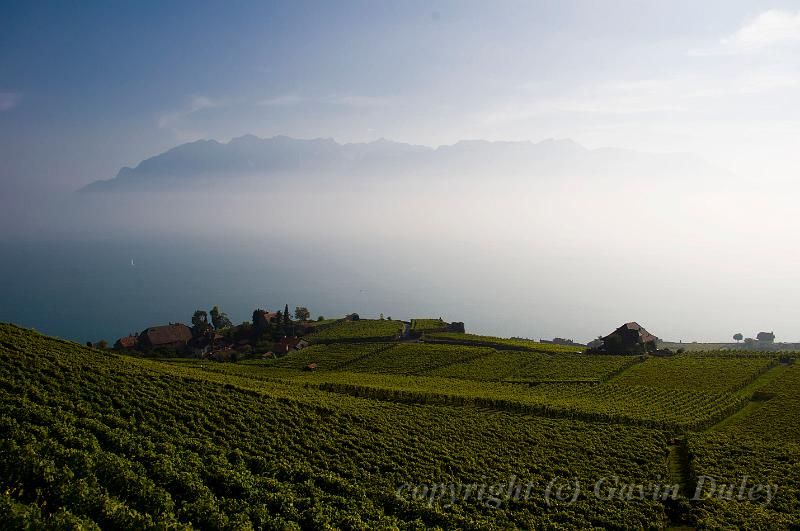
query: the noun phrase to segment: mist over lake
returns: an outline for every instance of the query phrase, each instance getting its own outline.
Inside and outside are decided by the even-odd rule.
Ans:
[[[675,340],[727,340],[735,329],[777,330],[786,341],[800,336],[791,308],[800,295],[798,256],[787,243],[795,232],[791,183],[774,181],[769,189],[753,190],[748,177],[724,171],[686,154],[658,155],[622,150],[590,150],[570,141],[499,143],[474,141],[433,149],[384,141],[346,146],[330,140],[261,139],[248,137],[226,143],[194,142],[152,158],[77,193],[49,192],[9,202],[3,212],[2,304],[0,318],[80,341],[114,338],[164,321],[188,322],[193,310],[219,305],[237,322],[249,319],[253,310],[307,306],[315,316],[340,316],[350,312],[403,319],[422,315],[462,321],[474,332],[534,338],[568,337],[587,342],[619,322],[644,321],[659,337]],[[755,201],[770,203],[754,225],[748,208]],[[191,171],[200,160],[219,171]]]

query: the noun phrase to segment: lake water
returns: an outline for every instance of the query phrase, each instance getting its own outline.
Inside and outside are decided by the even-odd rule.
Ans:
[[[354,311],[366,316],[384,315],[405,319],[414,316],[430,316],[461,320],[465,318],[454,308],[459,302],[429,279],[410,280],[419,271],[398,272],[387,259],[367,260],[358,249],[312,249],[297,243],[263,242],[245,245],[222,241],[165,240],[2,243],[3,255],[0,264],[0,320],[34,328],[44,333],[83,342],[104,339],[112,343],[117,337],[154,325],[175,321],[188,323],[195,308],[209,309],[217,303],[236,323],[249,320],[254,309],[282,310],[285,304],[308,307],[313,315],[338,316]]]

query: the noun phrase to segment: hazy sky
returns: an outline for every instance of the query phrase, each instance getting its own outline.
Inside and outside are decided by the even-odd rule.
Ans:
[[[792,176],[800,163],[796,132],[800,115],[800,5],[797,1],[693,0],[665,2],[616,1],[508,2],[427,1],[301,2],[4,2],[0,12],[0,174],[6,191],[40,190],[42,184],[66,192],[185,141],[201,138],[226,139],[251,132],[261,136],[333,137],[343,142],[381,138],[432,145],[468,138],[541,140],[550,137],[569,137],[589,147],[613,146],[652,151],[691,151],[739,172]]]
[[[330,279],[330,264],[340,264],[340,277],[299,302],[325,312],[380,311],[464,319],[473,331],[545,337],[559,334],[586,340],[634,318],[666,338],[726,339],[735,331],[775,330],[781,339],[800,339],[800,252],[797,247],[800,152],[800,1],[416,1],[389,2],[68,2],[4,1],[0,8],[0,237],[5,279],[0,317],[60,333],[119,309],[113,282],[147,299],[149,311],[122,319],[109,333],[184,315],[162,313],[182,295],[211,300],[217,292],[202,291],[252,276],[258,290],[275,290],[278,306],[297,297],[299,287]],[[212,195],[203,204],[180,195],[152,200],[77,197],[73,190],[184,142],[206,137],[225,141],[244,134],[332,137],[341,142],[387,139],[434,146],[464,139],[531,140],[570,138],[589,148],[609,146],[653,152],[692,152],[726,170],[694,181],[661,179],[656,171],[637,171],[636,179],[605,181],[588,171],[566,182],[538,178],[513,185],[498,170],[469,186],[458,172],[446,181],[409,184],[370,175],[372,187],[333,184],[321,190],[299,178],[281,192],[266,180],[263,197]],[[163,291],[163,279],[186,276],[185,267],[214,267],[178,257],[170,270],[168,233],[175,241],[205,237],[226,241],[246,256],[236,264],[254,270],[211,282],[201,270],[189,294]],[[268,237],[290,239],[312,272],[277,252]],[[276,301],[253,296],[228,303],[242,319],[255,306],[274,307]],[[166,261],[140,278],[130,266],[133,259]],[[34,239],[38,235],[44,249],[10,251],[9,241]],[[130,253],[125,238],[139,238],[153,247]],[[269,271],[289,266],[295,280],[276,280]],[[71,245],[93,238],[111,243],[113,248]],[[94,316],[68,311],[66,303],[92,309]],[[98,292],[111,309],[82,296]],[[227,251],[209,258],[236,262]],[[78,225],[63,213],[80,214]]]

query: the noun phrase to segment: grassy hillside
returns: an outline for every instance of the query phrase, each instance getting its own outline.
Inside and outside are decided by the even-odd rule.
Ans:
[[[629,371],[639,370],[639,363],[626,368],[610,383],[528,384],[485,381],[470,374],[470,367],[493,376],[534,361],[553,374],[573,375],[579,367],[553,355],[454,346],[364,344],[316,346],[280,359],[234,363],[184,360],[162,361],[126,357],[47,337],[8,324],[0,327],[0,507],[0,528],[204,529],[541,528],[661,528],[679,523],[684,516],[699,525],[773,528],[799,526],[800,451],[794,433],[757,416],[774,403],[769,417],[789,427],[798,414],[796,367],[774,366],[738,392],[717,392],[709,388],[651,385],[618,381]],[[677,434],[686,438],[690,461],[688,483],[704,473],[731,481],[743,475],[782,486],[772,505],[712,500],[679,504],[650,499],[600,499],[583,489],[573,502],[548,499],[548,487],[573,480],[588,486],[610,474],[630,484],[648,484],[672,473],[670,442]],[[448,489],[486,483],[483,495],[447,495]],[[527,486],[528,496],[515,498],[505,495],[510,480]],[[321,364],[315,373],[301,370],[311,359]],[[749,415],[753,397],[767,405]],[[615,368],[599,364],[593,374],[604,375]],[[408,362],[407,374],[395,374],[405,358]],[[734,365],[732,382],[739,382],[740,365]],[[716,414],[730,421],[715,429]]]

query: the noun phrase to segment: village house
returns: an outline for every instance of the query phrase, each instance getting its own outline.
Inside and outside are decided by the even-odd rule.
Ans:
[[[287,353],[294,350],[299,350],[308,346],[310,344],[303,339],[296,336],[292,337],[284,337],[276,344],[275,351],[279,353]]]
[[[253,325],[256,329],[261,330],[267,330],[270,326],[271,322],[278,318],[278,312],[271,312],[258,309],[253,314]]]
[[[138,341],[143,348],[149,349],[162,348],[179,350],[183,350],[192,339],[192,334],[191,330],[188,326],[178,323],[171,323],[167,325],[156,326],[145,329],[139,336]]]
[[[188,346],[191,356],[198,358],[204,358],[213,351],[215,347],[219,348],[224,338],[224,336],[212,330],[207,330],[200,335],[195,337],[189,342]]]
[[[602,338],[603,344],[598,350],[607,354],[630,355],[651,353],[657,351],[657,337],[651,334],[639,324],[635,322],[630,322],[621,326],[610,334]]]
[[[114,345],[114,350],[127,350],[136,349],[139,343],[139,339],[137,335],[131,335],[119,338]]]

